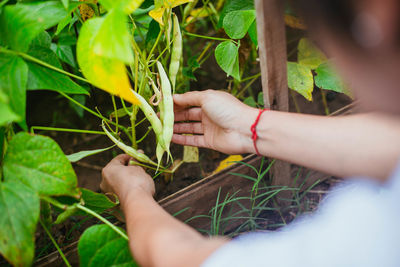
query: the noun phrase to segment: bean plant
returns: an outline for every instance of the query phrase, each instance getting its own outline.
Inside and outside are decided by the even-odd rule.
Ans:
[[[35,133],[39,131],[64,131],[107,136],[119,148],[134,158],[133,163],[158,172],[173,173],[179,165],[175,162],[170,147],[173,131],[174,116],[172,94],[188,91],[202,65],[212,56],[229,78],[228,91],[253,106],[262,105],[262,96],[255,96],[251,87],[260,77],[257,61],[256,15],[253,0],[89,0],[85,1],[59,0],[42,1],[2,0],[0,4],[0,214],[0,254],[14,266],[31,266],[35,258],[35,233],[39,223],[67,265],[71,266],[52,235],[52,227],[65,221],[73,215],[90,215],[100,220],[102,224],[89,227],[80,238],[78,248],[81,266],[137,266],[129,252],[127,235],[123,229],[114,225],[100,214],[119,205],[117,197],[114,201],[103,195],[78,187],[77,178],[71,163],[112,148],[96,148],[66,156],[56,142],[50,138]],[[26,104],[27,91],[52,90],[69,101],[81,117],[83,110],[99,119],[99,129],[95,130],[59,128],[27,124]],[[327,59],[305,39],[299,42],[299,61],[288,63],[289,87],[310,99],[314,84],[321,88],[343,92],[345,87],[333,73]],[[98,93],[100,89],[110,94],[113,110],[111,114],[104,114],[98,109],[92,110],[84,100]],[[141,150],[143,140],[150,137],[151,132],[155,133],[154,155],[146,154]],[[146,123],[150,126],[144,136],[138,137],[137,126]],[[187,45],[200,41],[195,50]]]

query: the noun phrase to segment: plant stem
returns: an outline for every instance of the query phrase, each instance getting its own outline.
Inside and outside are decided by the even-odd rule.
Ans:
[[[31,128],[31,132],[33,135],[35,130],[52,131],[64,132],[79,133],[93,134],[102,135],[107,135],[103,132],[99,131],[93,131],[76,129],[60,128],[48,127],[36,126],[32,126]]]
[[[71,267],[71,265],[60,248],[57,243],[54,239],[53,237],[45,225],[40,219],[39,221],[42,227],[45,231],[56,248],[60,255],[67,267]]]
[[[320,87],[321,93],[321,95],[324,107],[325,113],[328,117],[330,114],[330,112],[326,97],[325,91],[321,88]]]
[[[294,103],[295,107],[297,113],[301,113],[301,111],[297,102],[296,97],[295,99],[295,94],[293,90],[289,89],[292,99]]]
[[[113,106],[115,114],[117,114],[117,108],[115,99],[114,95],[111,95]],[[116,126],[115,133],[118,133],[118,128],[119,120],[118,116],[115,116],[115,120]]]
[[[91,83],[86,79],[68,72],[62,69],[56,67],[52,65],[38,59],[22,52],[19,52],[7,49],[3,47],[0,47],[0,53],[3,52],[3,53],[12,54],[19,56],[35,63],[43,66],[58,72],[76,79],[79,80],[83,81],[87,83]]]
[[[99,214],[85,207],[80,204],[77,204],[76,207],[81,210],[95,217],[106,224],[107,225],[113,230],[126,240],[129,240],[128,236],[117,227],[110,222]]]
[[[205,39],[220,41],[231,41],[235,43],[236,43],[236,42],[230,39],[224,38],[213,37],[201,35],[196,34],[187,32],[183,32],[184,34],[189,36],[194,37]]]

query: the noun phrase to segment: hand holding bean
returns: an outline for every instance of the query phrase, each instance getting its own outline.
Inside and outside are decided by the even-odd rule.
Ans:
[[[177,144],[209,148],[228,154],[236,154],[252,152],[253,146],[250,129],[251,125],[257,117],[258,111],[242,103],[233,96],[225,92],[210,90],[199,92],[190,92],[180,95],[174,95],[175,111],[175,120],[174,133],[172,141]]]

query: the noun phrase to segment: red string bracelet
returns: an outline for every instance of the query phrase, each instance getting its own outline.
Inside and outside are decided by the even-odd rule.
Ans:
[[[256,153],[256,154],[260,156],[260,155],[259,151],[257,147],[257,142],[256,144],[258,137],[256,128],[260,120],[261,116],[265,111],[270,110],[268,109],[262,109],[258,111],[260,112],[259,113],[254,123],[251,127],[252,137],[253,142]]]

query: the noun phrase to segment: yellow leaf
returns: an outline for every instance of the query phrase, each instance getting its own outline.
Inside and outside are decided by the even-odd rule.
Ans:
[[[171,9],[183,4],[194,1],[192,0],[164,0],[163,5],[160,7],[154,9],[149,12],[150,17],[151,17],[155,20],[161,25],[164,26],[163,17],[164,13],[167,8]]]
[[[219,165],[213,173],[214,174],[219,172],[233,165],[238,161],[240,161],[244,158],[240,155],[232,155],[225,159],[226,160],[221,161]]]
[[[151,17],[161,25],[164,25],[163,19],[163,15],[165,11],[165,7],[162,7],[158,9],[154,9],[149,12],[150,17]]]
[[[194,1],[192,0],[168,0],[164,1],[167,2],[168,7],[174,8],[175,7],[188,3]]]
[[[79,38],[77,44],[77,56],[79,65],[84,76],[95,86],[103,90],[120,97],[129,102],[136,105],[140,103],[131,90],[131,86],[126,71],[125,65],[121,60],[107,58],[100,56],[94,53],[93,42],[104,20],[103,18],[95,18],[90,20],[89,20],[82,26]]]
[[[288,26],[295,29],[306,30],[307,28],[303,21],[300,19],[294,16],[290,15],[285,15],[284,19],[287,26]]]
[[[197,147],[185,146],[184,145],[183,161],[187,163],[195,163],[199,162],[199,151]]]

